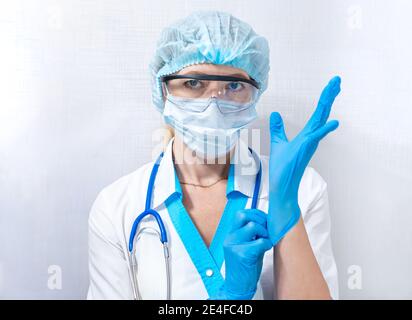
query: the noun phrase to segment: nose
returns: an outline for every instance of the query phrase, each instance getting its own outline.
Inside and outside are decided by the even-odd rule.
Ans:
[[[223,88],[221,83],[218,82],[220,81],[210,81],[207,92],[206,91],[207,96],[206,98],[210,97],[215,98],[216,98],[222,95],[223,93]]]

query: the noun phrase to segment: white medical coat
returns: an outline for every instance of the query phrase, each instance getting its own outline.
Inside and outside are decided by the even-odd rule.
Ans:
[[[133,299],[129,268],[128,245],[131,228],[136,217],[144,210],[148,181],[154,162],[150,162],[106,187],[99,193],[93,204],[89,218],[89,260],[90,282],[87,299]],[[229,213],[224,212],[209,249],[204,243],[185,210],[181,204],[174,207],[167,205],[179,187],[176,179],[172,156],[172,139],[165,150],[154,185],[152,208],[158,211],[166,226],[169,241],[171,280],[171,299],[209,299],[209,291],[216,289],[217,278],[224,279],[224,268],[222,242],[227,228],[230,223]],[[298,202],[311,246],[330,291],[332,298],[338,299],[338,287],[337,270],[331,246],[329,209],[326,183],[313,168],[309,167],[304,172],[298,192]],[[138,274],[139,288],[143,299],[164,299],[166,295],[166,280],[163,250],[157,235],[149,229],[145,229],[136,243],[136,255],[138,263]],[[258,160],[249,151],[245,143],[240,140],[235,147],[235,155],[228,183],[228,189],[242,198],[246,208],[250,208],[258,165]],[[254,299],[274,299],[274,281],[273,248],[265,253],[262,271]],[[268,205],[268,157],[261,156],[262,170],[262,181],[257,208],[267,213]],[[157,229],[157,225],[151,216],[142,220],[141,227],[149,226]]]

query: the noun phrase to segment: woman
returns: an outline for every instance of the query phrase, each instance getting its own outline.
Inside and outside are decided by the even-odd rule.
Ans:
[[[270,157],[259,156],[239,139],[239,132],[256,118],[256,103],[267,86],[269,67],[269,51],[266,39],[258,35],[245,23],[228,14],[219,12],[198,12],[168,27],[162,32],[151,67],[153,82],[153,102],[174,134],[165,148],[163,158],[157,160],[158,170],[153,185],[153,194],[149,199],[150,208],[156,210],[164,223],[169,244],[170,299],[329,299],[338,297],[337,272],[331,246],[327,191],[325,182],[314,169],[307,166],[321,139],[338,127],[337,121],[327,121],[333,101],[340,90],[340,78],[334,77],[322,92],[317,108],[308,123],[294,140],[287,140],[280,115],[274,111],[270,118],[271,146]],[[154,216],[147,215],[139,225],[139,234],[129,240],[133,224],[138,214],[144,211],[149,178],[155,165],[153,161],[103,189],[93,204],[89,221],[90,286],[88,294],[89,299],[166,299],[166,268],[163,262],[163,249],[159,242],[158,225]]]

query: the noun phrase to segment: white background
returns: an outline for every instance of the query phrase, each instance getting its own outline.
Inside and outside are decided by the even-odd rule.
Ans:
[[[272,110],[280,111],[285,120],[288,133],[291,137],[304,125],[315,105],[322,88],[334,74],[342,76],[342,90],[330,118],[340,119],[341,128],[323,142],[311,164],[328,181],[332,221],[333,244],[339,271],[341,298],[412,298],[412,213],[410,208],[412,176],[412,42],[412,1],[255,0],[209,1],[125,1],[79,0],[63,1],[0,1],[0,298],[85,298],[88,284],[87,255],[87,220],[90,207],[98,192],[106,185],[150,160],[153,152],[153,132],[162,126],[161,118],[151,104],[151,91],[148,67],[160,30],[169,23],[198,9],[219,9],[230,12],[251,24],[257,32],[268,38],[271,50],[270,84],[259,105],[259,120],[255,125],[263,130],[263,153],[267,153],[268,117]],[[349,287],[351,267],[361,271],[362,288],[357,290]],[[51,276],[61,273],[61,290],[51,290],[48,285]]]

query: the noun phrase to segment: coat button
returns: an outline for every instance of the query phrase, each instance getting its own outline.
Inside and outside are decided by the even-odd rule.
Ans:
[[[212,269],[207,269],[206,272],[206,276],[211,277],[213,274],[214,273]]]

